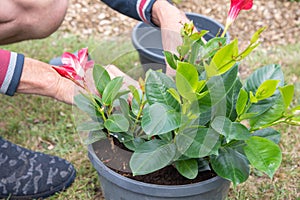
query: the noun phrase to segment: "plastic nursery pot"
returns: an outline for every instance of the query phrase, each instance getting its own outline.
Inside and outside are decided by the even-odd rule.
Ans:
[[[162,69],[165,73],[165,66],[166,66],[164,57],[163,53],[163,49],[161,40],[161,32],[159,28],[153,27],[145,23],[139,22],[133,29],[131,37],[133,45],[139,54],[140,61],[145,71],[151,69],[155,70]],[[224,30],[224,26],[215,20],[211,18],[199,14],[193,13],[186,13],[187,17],[192,20],[194,24],[198,31],[203,30],[208,30],[209,32],[204,37],[207,41],[213,38],[219,34]],[[228,31],[225,36],[228,43],[230,40],[230,36]]]
[[[191,184],[181,185],[159,185],[146,183],[134,180],[121,175],[117,173],[108,167],[98,157],[96,152],[106,152],[108,151],[98,150],[104,146],[103,140],[102,140],[89,145],[88,150],[89,159],[98,173],[101,185],[102,191],[106,200],[141,200],[145,199],[150,200],[201,200],[201,199],[205,200],[209,199],[220,200],[226,199],[230,185],[230,181],[229,181],[217,176],[212,178],[205,181],[200,182]]]

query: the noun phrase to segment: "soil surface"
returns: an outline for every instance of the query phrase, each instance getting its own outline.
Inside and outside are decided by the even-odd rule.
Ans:
[[[229,31],[232,37],[238,37],[240,41],[249,41],[253,33],[259,28],[266,25],[268,28],[262,35],[263,40],[262,43],[263,46],[271,46],[299,42],[300,38],[300,2],[292,2],[288,0],[255,0],[252,10],[246,11],[241,11],[236,21],[231,27]],[[81,36],[82,37],[88,37],[92,35],[101,38],[123,35],[125,33],[129,33],[134,26],[136,25],[137,21],[128,17],[118,13],[107,6],[99,0],[69,0],[70,5],[64,22],[60,29],[66,32],[71,32]],[[182,11],[199,13],[215,19],[223,24],[225,23],[227,14],[230,4],[230,0],[216,0],[212,1],[196,0],[181,0],[181,3],[177,5]]]
[[[175,167],[171,166],[171,165],[164,168],[155,172],[145,175],[133,176],[129,167],[129,163],[132,153],[125,148],[123,144],[122,144],[115,139],[113,140],[103,140],[95,142],[93,145],[94,150],[99,159],[108,167],[120,174],[124,176],[129,178],[147,183],[162,185],[181,185],[195,183],[203,181],[211,178],[216,176],[215,172],[207,171],[200,172],[196,178],[191,180],[186,178],[179,174]]]

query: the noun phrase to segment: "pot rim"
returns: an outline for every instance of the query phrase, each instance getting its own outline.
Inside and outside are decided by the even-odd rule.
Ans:
[[[154,196],[158,196],[169,197],[174,196],[174,191],[176,194],[176,196],[186,196],[187,193],[191,196],[207,192],[213,189],[219,188],[223,185],[228,184],[229,186],[231,182],[218,176],[196,183],[181,185],[162,185],[147,183],[128,178],[112,170],[105,165],[98,157],[95,152],[92,144],[88,144],[88,156],[94,167],[97,171],[99,175],[103,177],[109,181],[127,190],[133,191],[133,192],[146,194]]]

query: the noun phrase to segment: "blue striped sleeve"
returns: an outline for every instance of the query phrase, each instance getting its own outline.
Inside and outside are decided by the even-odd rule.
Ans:
[[[113,9],[132,18],[139,20],[152,25],[155,26],[152,22],[151,20],[152,16],[151,15],[152,11],[152,7],[154,3],[156,0],[100,0],[103,2]],[[171,3],[171,1],[169,0],[167,1]]]
[[[12,77],[10,81],[9,85],[5,94],[11,96],[13,96],[17,89],[19,84],[22,73],[24,62],[24,55],[20,54],[17,54],[14,68]]]

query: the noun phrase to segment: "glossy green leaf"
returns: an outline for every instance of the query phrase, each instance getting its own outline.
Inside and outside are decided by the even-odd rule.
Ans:
[[[177,68],[176,61],[172,53],[168,51],[165,51],[163,52],[165,56],[167,62],[171,68],[175,69]]]
[[[280,80],[278,86],[282,87],[284,84],[284,75],[279,65],[269,65],[259,68],[249,76],[246,80],[245,85],[245,89],[247,92],[251,91],[254,93],[255,93],[261,84],[267,80],[271,80],[269,79],[276,80]]]
[[[220,176],[233,182],[234,186],[235,185],[245,182],[248,179],[250,171],[249,164],[247,158],[242,154],[230,148],[222,148],[217,156],[214,155],[210,157],[211,164],[214,171]]]
[[[293,99],[294,93],[294,85],[287,85],[279,88],[283,98],[284,100],[286,110],[290,105]]]
[[[230,121],[229,119],[223,116],[218,116],[212,121],[211,126],[212,128],[220,134],[225,136],[227,143],[228,143],[233,140],[244,140],[248,139],[251,135],[248,129],[243,125],[239,123]]]
[[[174,81],[169,77],[165,74],[161,72],[153,71],[152,70],[147,73],[147,75],[145,89],[146,96],[149,104],[160,103],[173,107],[175,109],[179,109],[179,105],[178,101],[167,91],[171,88],[175,88],[176,87]]]
[[[171,87],[168,91],[177,101],[180,105],[181,102],[181,98],[179,94],[176,89],[172,88]]]
[[[265,81],[270,79],[275,80],[280,80],[278,86],[281,87],[284,85],[284,76],[282,71],[279,65],[268,65],[261,68],[257,69],[254,73],[250,75],[248,79],[246,80],[244,88],[247,92],[254,93],[255,93],[259,86]],[[253,104],[250,107],[247,112],[247,113],[251,113],[251,117],[254,121],[257,116],[267,112],[275,103],[279,98],[281,98],[280,92],[276,91],[274,95],[268,98],[258,102],[256,102],[252,99]],[[255,114],[257,115],[252,115]]]
[[[141,103],[141,99],[140,94],[137,88],[131,85],[132,86],[128,86],[128,88],[129,88],[132,95],[133,95],[133,99],[139,104]]]
[[[238,97],[236,105],[236,111],[239,116],[245,112],[245,109],[248,102],[248,93],[243,89],[241,89],[239,94]]]
[[[282,159],[282,154],[280,149],[278,145],[268,139],[256,136],[254,136],[247,140],[246,143],[247,144],[244,148],[245,153],[252,166],[265,173],[271,178],[272,178],[274,174],[279,167],[281,163]]]
[[[127,132],[129,128],[129,124],[128,120],[123,116],[125,115],[118,114],[114,114],[110,116],[109,117],[105,122],[104,124],[105,128],[111,132]]]
[[[268,98],[273,95],[276,90],[277,86],[279,82],[279,80],[267,80],[263,82],[258,88],[256,92],[255,96],[258,101]]]
[[[93,69],[93,77],[95,85],[97,89],[100,94],[103,94],[103,92],[105,88],[110,81],[111,80],[109,75],[105,68],[99,65],[95,65]]]
[[[74,96],[74,102],[77,107],[82,111],[88,114],[90,117],[95,118],[98,116],[98,113],[93,104],[85,95],[81,94]]]
[[[91,131],[88,137],[83,141],[85,145],[88,145],[93,144],[93,143],[103,139],[107,138],[107,137],[106,133],[101,130],[96,130],[98,131]]]
[[[263,27],[259,29],[253,34],[253,35],[250,42],[252,44],[256,43],[259,38],[261,34],[266,28],[267,27]]]
[[[103,92],[102,96],[102,100],[105,105],[111,105],[118,95],[123,83],[123,77],[116,77],[110,81],[106,86]]]
[[[183,154],[189,157],[190,158],[195,158],[204,157],[213,154],[217,154],[218,148],[220,147],[220,143],[219,139],[220,135],[215,131],[214,130],[209,128],[193,127],[187,127],[186,129],[176,135],[175,140],[178,151]]]
[[[256,131],[251,135],[256,136],[257,136],[265,138],[270,140],[277,144],[280,142],[281,136],[280,132],[278,132],[278,131],[271,128],[264,128],[266,129],[261,129],[257,131]]]
[[[134,176],[137,175],[142,175],[150,173],[160,169],[170,164],[170,163],[173,159],[175,155],[176,149],[174,143],[167,143],[163,141],[159,140],[151,140],[149,141],[144,143],[140,145],[132,155],[131,159],[130,160],[130,167]]]
[[[77,131],[95,131],[100,130],[104,128],[103,124],[97,121],[86,121],[88,122],[84,122],[78,125],[77,127]]]
[[[175,166],[179,173],[183,176],[189,179],[193,179],[197,177],[198,173],[198,163],[196,159],[188,159],[190,160],[185,160],[177,161],[175,162]]]
[[[196,41],[200,39],[210,31],[207,30],[200,30],[200,31],[193,33],[190,37],[190,39]]]
[[[258,101],[258,100],[255,96],[252,91],[249,92],[250,102],[253,103],[257,103]]]
[[[142,127],[146,134],[151,136],[156,135],[163,134],[171,131],[174,130],[180,126],[181,116],[181,114],[179,113],[171,107],[160,103],[156,103],[151,105],[145,109],[144,109],[142,121]]]
[[[178,62],[178,64],[176,74],[176,86],[178,91],[180,95],[187,99],[192,100],[196,99],[195,90],[196,92],[199,86],[198,81],[198,73],[196,68],[192,64],[183,62]]]
[[[270,125],[277,120],[279,120],[283,116],[285,109],[285,105],[282,97],[278,95],[277,99],[273,99],[274,102],[271,103],[273,103],[270,108],[269,108],[264,112],[250,119],[250,124],[253,129],[257,129]]]
[[[212,57],[220,48],[225,46],[226,44],[226,38],[224,37],[217,37],[210,39],[205,45],[205,46],[201,48],[201,51],[200,51],[198,56],[201,58],[205,58],[204,59]]]
[[[226,96],[227,101],[226,106],[226,117],[230,119],[232,121],[236,121],[237,117],[238,117],[236,107],[238,99],[238,96],[243,85],[242,85],[241,81],[237,78],[232,87],[229,91],[227,95]]]
[[[216,53],[212,59],[209,65],[205,67],[206,73],[208,78],[210,78],[210,77],[222,74],[229,70],[236,62],[235,58],[238,56],[238,40],[236,39],[229,44],[223,47],[219,50]]]

